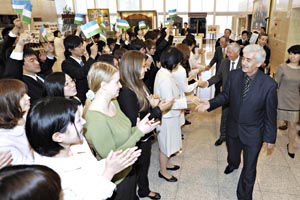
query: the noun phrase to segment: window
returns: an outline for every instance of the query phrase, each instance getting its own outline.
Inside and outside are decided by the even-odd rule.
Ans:
[[[163,0],[141,0],[142,6],[142,10],[156,10],[158,12],[163,12]]]
[[[139,3],[139,1],[135,0],[118,0],[119,10],[120,11],[127,11],[131,10],[135,11],[136,10],[140,10]]]

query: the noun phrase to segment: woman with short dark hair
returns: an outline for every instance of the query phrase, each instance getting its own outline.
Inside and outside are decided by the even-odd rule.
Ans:
[[[60,200],[61,192],[61,180],[59,176],[56,172],[49,168],[45,166],[39,165],[16,165],[6,167],[0,170],[0,194],[1,200],[42,200]]]
[[[75,200],[106,199],[111,196],[116,186],[110,181],[116,173],[133,164],[141,152],[135,150],[138,148],[130,148],[123,151],[109,152],[107,158],[98,162],[92,154],[87,144],[83,139],[83,126],[85,123],[77,104],[73,101],[62,97],[47,97],[36,102],[30,110],[26,122],[26,134],[30,144],[34,150],[34,163],[47,166],[56,171],[60,176],[62,180],[62,184],[64,200]],[[77,148],[72,148],[75,144]]]

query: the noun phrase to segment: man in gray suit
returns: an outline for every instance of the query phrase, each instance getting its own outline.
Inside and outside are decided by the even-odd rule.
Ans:
[[[222,82],[223,87],[225,86],[229,72],[238,68],[241,68],[241,59],[239,55],[240,55],[240,48],[239,44],[234,42],[227,45],[227,50],[226,55],[227,53],[227,58],[223,59],[223,60],[216,75],[212,76],[209,80],[205,81],[202,82],[200,87],[209,87],[214,84],[216,84]],[[228,105],[224,105],[223,107],[222,105],[222,111],[220,129],[220,135],[219,139],[215,142],[215,146],[218,146],[222,144],[226,139],[226,123],[228,112]]]

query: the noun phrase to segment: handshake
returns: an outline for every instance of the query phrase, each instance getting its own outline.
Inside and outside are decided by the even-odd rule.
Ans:
[[[208,85],[208,81],[199,80],[197,81],[198,83],[198,87],[203,88],[207,88],[209,84]]]

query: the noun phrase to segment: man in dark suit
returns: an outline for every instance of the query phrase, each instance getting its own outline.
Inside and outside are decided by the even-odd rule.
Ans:
[[[219,69],[216,75],[211,77],[210,79],[199,84],[203,87],[209,87],[214,84],[221,82],[223,86],[225,86],[230,71],[241,68],[241,59],[239,55],[240,53],[240,48],[239,44],[235,43],[230,43],[227,47],[227,52],[226,50],[227,57],[222,61]],[[229,111],[228,105],[224,105],[223,107],[222,105],[222,111],[220,129],[220,135],[216,142],[215,141],[215,146],[218,146],[222,144],[226,139],[226,124],[228,113],[228,109]]]
[[[184,22],[184,28],[181,29],[181,36],[185,36],[190,33],[191,33],[190,29],[188,27],[188,23],[186,22]]]
[[[216,97],[208,101],[204,100],[195,108],[202,111],[206,110],[210,111],[218,107],[229,103],[229,113],[227,121],[227,136],[226,140],[228,153],[227,161],[228,165],[223,173],[229,174],[239,167],[241,150],[243,150],[243,166],[237,189],[237,198],[245,200],[252,199],[252,194],[256,176],[256,167],[259,153],[263,144],[269,149],[273,148],[276,138],[277,127],[276,123],[277,113],[277,91],[276,93],[277,86],[275,81],[258,69],[264,61],[266,54],[263,48],[258,45],[253,44],[245,47],[243,51],[244,55],[242,62],[242,69],[235,70],[230,73],[223,92]]]
[[[64,39],[65,53],[66,61],[65,59],[62,63],[62,70],[71,77],[71,78],[76,80],[77,97],[79,98],[82,104],[84,104],[86,99],[86,94],[89,88],[88,85],[87,79],[87,75],[91,66],[95,61],[95,57],[97,56],[98,50],[97,44],[93,44],[90,48],[91,51],[90,56],[87,61],[84,56],[85,49],[82,41],[78,36],[74,35],[69,35]]]
[[[224,35],[220,38],[217,39],[215,46],[215,48],[219,47],[221,44],[220,45],[220,40],[223,36],[225,38],[227,43],[231,43],[235,41],[234,40],[230,39],[231,31],[231,29],[226,28],[224,31]]]
[[[24,45],[28,43],[31,37],[29,33],[22,33],[20,36],[16,46],[8,59],[5,67],[4,78],[13,78],[21,80],[27,85],[31,103],[32,103],[39,99],[43,97],[44,87],[44,74],[51,70],[56,60],[54,56],[54,49],[53,45],[49,44],[47,46],[47,57],[44,62],[40,62],[38,58],[37,54],[33,49],[29,48],[24,48]]]
[[[265,52],[266,52],[266,56],[265,60],[262,65],[261,65],[259,69],[269,75],[270,73],[269,65],[270,61],[271,51],[267,44],[268,40],[268,35],[266,34],[260,34],[258,37],[257,44],[264,48]]]
[[[208,70],[216,63],[216,68],[215,75],[216,75],[219,69],[221,62],[225,57],[226,59],[226,49],[227,45],[226,38],[221,36],[220,41],[221,46],[217,47],[215,50],[214,56],[210,62],[206,67],[205,69]],[[221,85],[222,87],[222,82],[220,82],[215,84],[215,96],[220,93]]]
[[[243,32],[242,30],[242,34],[241,39],[240,39],[236,41],[240,46],[241,50],[240,52],[240,56],[243,56],[243,52],[242,51],[245,46],[250,44],[249,40],[248,39],[248,31],[244,30]]]

